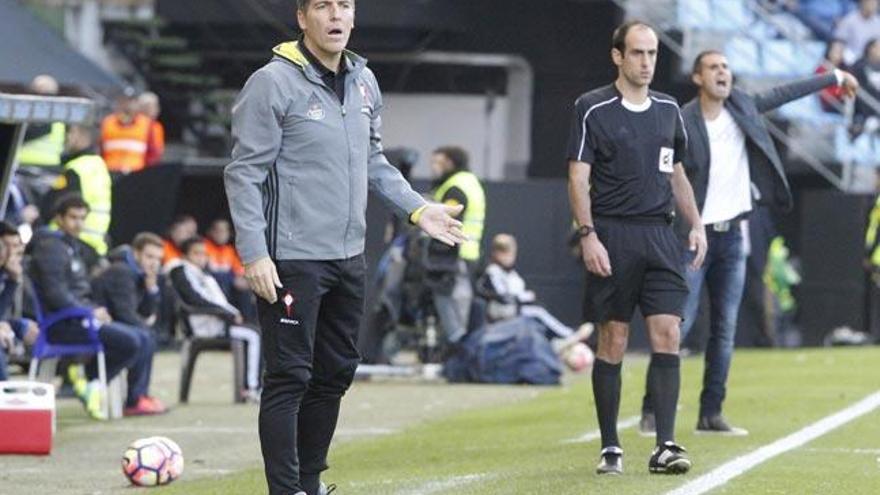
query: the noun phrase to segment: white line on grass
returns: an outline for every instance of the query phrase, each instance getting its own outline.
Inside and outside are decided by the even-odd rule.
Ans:
[[[487,478],[487,474],[472,474],[450,477],[445,479],[429,481],[411,490],[404,490],[398,493],[401,495],[429,495],[441,492],[449,489],[458,488]]]
[[[867,455],[880,455],[880,449],[851,448],[810,448],[803,450],[807,452],[820,453],[835,453]]]
[[[759,465],[774,457],[802,446],[811,441],[880,407],[880,392],[875,392],[862,400],[836,413],[826,417],[800,430],[752,452],[732,460],[670,492],[665,495],[699,495],[725,484],[730,480]]]
[[[597,440],[597,439],[601,438],[601,431],[597,429],[577,437],[565,440],[561,443],[585,443]],[[617,425],[618,431],[627,429],[638,425],[641,418],[639,414],[638,416],[631,416],[619,421]]]
[[[191,433],[216,434],[257,434],[257,425],[246,427],[195,426],[168,426],[156,425],[152,426],[136,425],[122,425],[88,424],[89,425],[71,427],[70,430],[98,433],[116,432],[131,433],[143,433],[154,432],[166,434],[176,433],[185,434]],[[350,437],[369,436],[380,436],[394,433],[398,430],[386,428],[341,428],[336,431],[336,436]]]

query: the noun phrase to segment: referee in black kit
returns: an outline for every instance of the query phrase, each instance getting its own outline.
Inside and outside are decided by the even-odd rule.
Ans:
[[[621,365],[628,339],[629,323],[637,304],[645,317],[652,351],[649,389],[653,398],[657,427],[656,446],[648,462],[651,473],[686,473],[692,465],[683,448],[674,442],[674,425],[680,385],[679,347],[681,316],[688,289],[684,275],[683,246],[671,227],[673,199],[691,227],[688,248],[696,252],[693,265],[699,267],[706,252],[706,238],[691,188],[680,161],[685,155],[687,139],[678,105],[672,97],[650,90],[658,51],[658,39],[653,29],[644,22],[630,21],[617,28],[613,34],[611,55],[619,75],[614,83],[582,95],[576,100],[568,150],[569,168],[569,192],[587,273],[584,318],[599,325],[598,356],[591,376],[602,440],[601,459],[596,471],[600,474],[622,474],[622,451],[616,428],[621,392]]]

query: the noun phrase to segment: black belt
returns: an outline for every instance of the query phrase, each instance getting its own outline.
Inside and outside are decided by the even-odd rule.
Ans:
[[[632,216],[612,215],[594,215],[595,220],[600,221],[607,220],[625,223],[648,225],[670,225],[674,219],[674,214],[670,213],[671,214],[659,215],[636,215]]]
[[[705,227],[707,231],[721,233],[727,232],[734,228],[739,228],[743,218],[733,218],[735,219],[709,224],[708,223]]]

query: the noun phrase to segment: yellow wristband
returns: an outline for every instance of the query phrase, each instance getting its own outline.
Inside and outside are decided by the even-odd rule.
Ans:
[[[418,224],[422,214],[427,207],[428,205],[427,204],[420,207],[415,210],[410,214],[409,219],[412,224]]]

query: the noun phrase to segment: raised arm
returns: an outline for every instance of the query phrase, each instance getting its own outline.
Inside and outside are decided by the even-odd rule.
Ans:
[[[753,95],[758,112],[764,113],[775,109],[787,103],[819,91],[829,86],[839,85],[845,87],[850,97],[858,87],[858,81],[850,74],[843,71],[835,71],[822,75],[814,76],[781,85]]]

